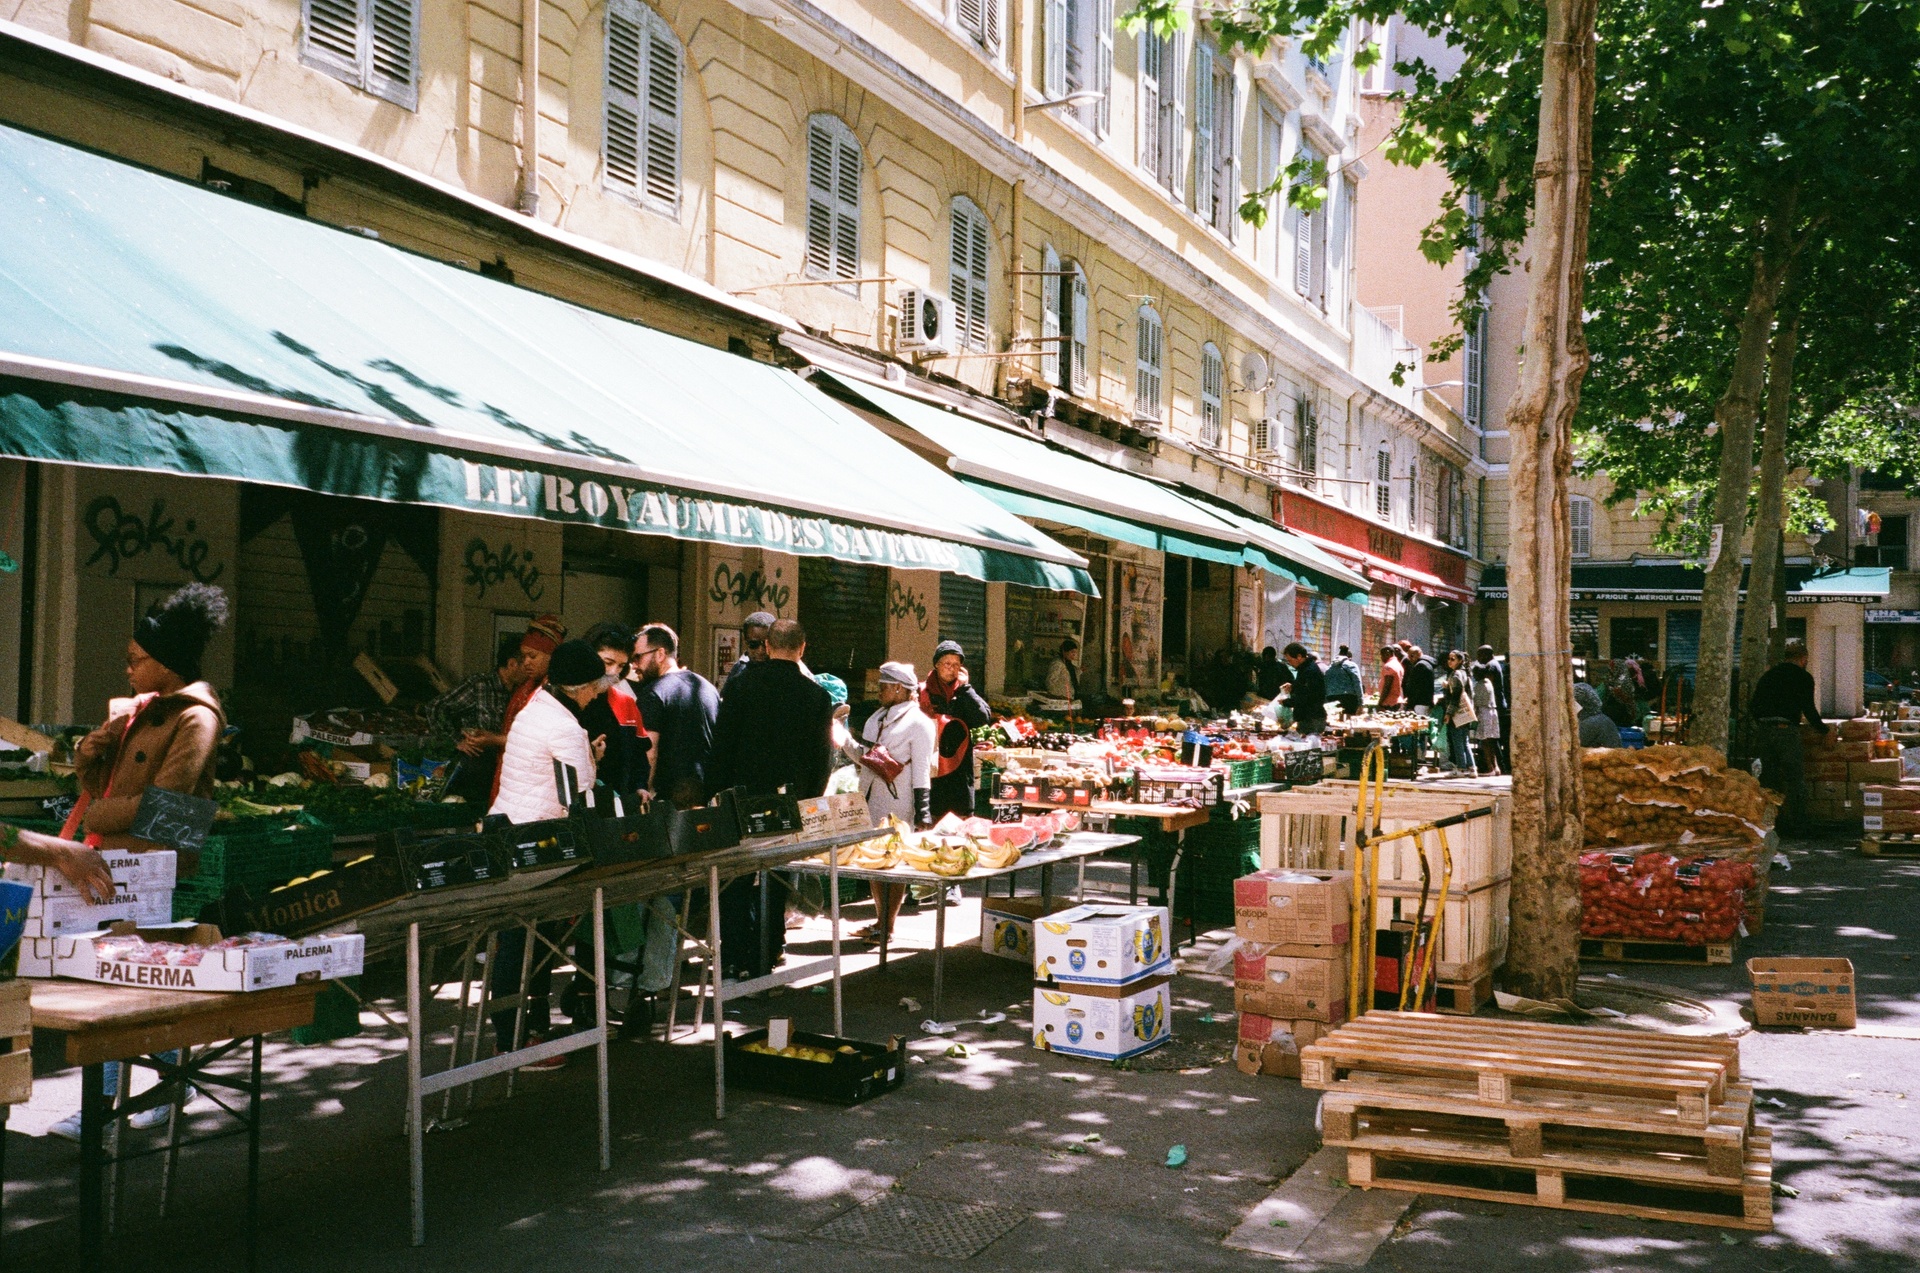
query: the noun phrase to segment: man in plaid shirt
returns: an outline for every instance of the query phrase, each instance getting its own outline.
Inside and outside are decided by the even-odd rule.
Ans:
[[[497,669],[472,675],[426,705],[425,712],[435,734],[458,739],[457,748],[467,757],[451,789],[475,799],[491,789],[493,771],[505,742],[504,722],[510,698],[528,677],[518,643],[503,647]]]

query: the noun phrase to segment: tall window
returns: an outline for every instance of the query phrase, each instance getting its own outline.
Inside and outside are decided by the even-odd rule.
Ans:
[[[1284,131],[1283,116],[1263,94],[1259,99],[1256,177],[1256,189],[1271,191],[1283,170],[1282,161]],[[1281,215],[1286,207],[1283,194],[1277,192],[1267,195],[1267,218],[1256,245],[1256,257],[1264,256],[1275,278],[1284,278],[1282,225],[1288,218]]]
[[[1100,137],[1108,136],[1111,124],[1111,90],[1113,59],[1114,0],[1045,0],[1045,97],[1055,100],[1087,89],[1101,94],[1099,100],[1073,108],[1073,118]]]
[[[1164,357],[1164,334],[1161,319],[1153,307],[1143,305],[1137,313],[1136,372],[1134,414],[1136,418],[1156,420],[1161,419]]]
[[[1064,275],[1059,257],[1052,245],[1044,247],[1040,292],[1041,296],[1041,358],[1042,376],[1046,383],[1062,388],[1066,385],[1063,374],[1066,364],[1060,337],[1062,333],[1062,283]]]
[[[955,19],[961,30],[974,40],[993,60],[998,61],[1002,43],[1002,0],[956,0]]]
[[[1385,447],[1378,449],[1376,456],[1375,489],[1375,511],[1378,518],[1384,521],[1391,519],[1392,509],[1391,482],[1391,452]]]
[[[1584,558],[1592,556],[1593,536],[1593,501],[1589,498],[1577,495],[1570,497],[1570,548],[1572,557]]]
[[[1219,349],[1210,342],[1202,347],[1200,377],[1200,416],[1199,439],[1202,445],[1217,448],[1221,446],[1224,433],[1224,363]]]
[[[1062,322],[1069,339],[1059,346],[1066,364],[1063,370],[1062,387],[1075,394],[1085,394],[1089,386],[1089,311],[1090,291],[1085,271],[1076,263],[1067,265],[1065,275],[1059,279]]]
[[[1295,467],[1298,472],[1300,484],[1308,490],[1315,487],[1319,462],[1319,443],[1317,417],[1312,401],[1304,391],[1296,398],[1294,425]]]
[[[859,277],[861,146],[844,123],[831,115],[813,115],[808,124],[806,273],[817,278],[849,280]]]
[[[1463,414],[1467,423],[1475,429],[1483,429],[1485,424],[1485,395],[1487,320],[1486,311],[1484,307],[1477,310],[1467,325],[1462,351],[1463,379]]]
[[[1194,128],[1193,154],[1194,208],[1201,219],[1232,240],[1238,225],[1237,205],[1239,196],[1237,122],[1239,113],[1232,59],[1221,57],[1210,43],[1196,45],[1193,98]]]
[[[418,105],[419,0],[302,0],[301,61],[369,93],[412,110]]]
[[[987,349],[989,329],[989,236],[986,216],[972,201],[963,196],[953,199],[951,215],[950,256],[950,294],[962,345],[970,349],[981,350]]]
[[[1407,526],[1409,530],[1419,531],[1423,498],[1421,469],[1418,463],[1411,463],[1409,467],[1408,474],[1409,492]]]
[[[1185,132],[1184,59],[1184,41],[1178,32],[1165,36],[1143,28],[1139,38],[1139,65],[1138,152],[1140,166],[1177,199],[1184,199],[1185,167],[1182,151]]]
[[[606,16],[606,53],[603,161],[605,186],[667,214],[677,215],[679,204],[679,172],[681,125],[681,44],[663,19],[634,0],[610,0]]]
[[[1361,22],[1356,41],[1357,51],[1372,46],[1378,50],[1378,58],[1359,80],[1357,87],[1362,94],[1385,94],[1393,88],[1392,69],[1393,55],[1392,24],[1390,20],[1379,22]]]
[[[1293,282],[1296,293],[1323,310],[1326,306],[1326,273],[1328,209],[1325,200],[1311,214],[1293,208],[1294,243]],[[1323,161],[1317,150],[1302,141],[1299,152],[1300,157],[1307,165],[1320,165]],[[1311,170],[1300,179],[1310,184],[1317,179]]]

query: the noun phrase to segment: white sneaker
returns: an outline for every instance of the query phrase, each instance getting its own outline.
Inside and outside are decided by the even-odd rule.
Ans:
[[[78,1143],[81,1139],[82,1115],[77,1111],[48,1127],[48,1134]]]
[[[137,1130],[143,1130],[165,1126],[171,1116],[172,1110],[171,1104],[164,1104],[134,1114],[128,1117],[127,1122],[130,1127]]]

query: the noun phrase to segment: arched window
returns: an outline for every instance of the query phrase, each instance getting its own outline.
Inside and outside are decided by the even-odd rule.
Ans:
[[[1570,497],[1570,549],[1572,557],[1583,558],[1592,556],[1593,540],[1593,501],[1587,497],[1575,495]]]
[[[814,115],[808,121],[806,271],[811,277],[849,280],[859,277],[862,153],[860,145],[846,125],[833,115]]]
[[[1137,315],[1135,418],[1157,420],[1161,418],[1164,357],[1164,333],[1160,317],[1151,306],[1143,305]]]
[[[1059,338],[1062,334],[1062,317],[1063,273],[1059,256],[1051,244],[1044,247],[1040,290],[1041,298],[1041,363],[1043,380],[1056,387],[1065,387],[1063,371],[1066,364],[1062,344]]]
[[[1201,357],[1200,380],[1200,412],[1199,439],[1202,445],[1217,448],[1221,446],[1224,433],[1224,364],[1220,351],[1212,342],[1203,345]]]
[[[1392,475],[1392,460],[1390,450],[1383,446],[1377,451],[1376,458],[1375,487],[1375,511],[1378,518],[1384,521],[1391,519],[1392,511],[1391,479]]]
[[[963,196],[954,198],[951,208],[950,263],[950,294],[962,347],[983,351],[988,347],[989,325],[989,234],[986,216],[971,200]]]
[[[606,187],[671,216],[679,211],[680,173],[682,47],[672,31],[659,15],[634,0],[610,0],[606,17],[606,56],[604,94],[603,179]]]

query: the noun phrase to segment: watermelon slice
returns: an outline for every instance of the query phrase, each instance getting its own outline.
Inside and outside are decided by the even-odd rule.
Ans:
[[[1037,834],[1033,828],[1018,824],[991,825],[988,836],[992,843],[1000,847],[1011,847],[1024,850],[1036,842]]]

